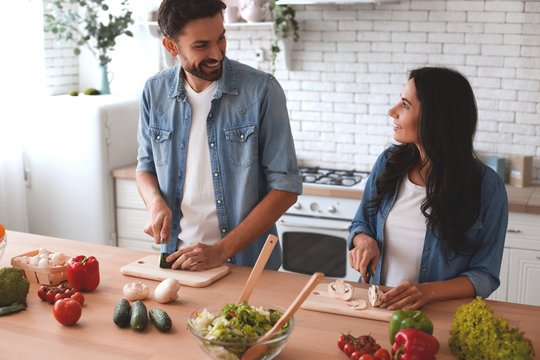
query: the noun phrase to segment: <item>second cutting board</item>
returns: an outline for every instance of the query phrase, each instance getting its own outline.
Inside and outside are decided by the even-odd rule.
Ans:
[[[203,287],[207,286],[226,275],[229,271],[228,266],[222,265],[211,269],[196,271],[167,269],[159,267],[159,255],[150,255],[123,266],[120,270],[122,274],[135,277],[161,281],[170,278],[177,279],[180,283],[182,285],[193,287]]]
[[[301,306],[302,309],[356,317],[365,318],[383,321],[389,321],[394,311],[391,311],[375,307],[370,304],[368,298],[368,288],[353,287],[354,293],[352,300],[358,299],[365,300],[367,304],[366,308],[361,310],[357,310],[348,305],[351,301],[345,301],[331,297],[328,292],[328,283],[319,284],[311,293]]]

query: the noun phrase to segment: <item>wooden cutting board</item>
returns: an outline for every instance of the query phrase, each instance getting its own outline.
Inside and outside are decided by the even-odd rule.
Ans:
[[[389,321],[394,311],[391,311],[374,307],[369,303],[368,296],[368,288],[353,287],[354,292],[353,298],[349,301],[340,300],[330,296],[328,292],[328,283],[327,283],[317,285],[317,286],[301,306],[302,309],[349,316],[365,318],[383,321]],[[351,301],[356,299],[361,299],[366,301],[367,307],[361,310],[357,310],[347,305]]]
[[[226,275],[229,271],[229,266],[223,265],[210,269],[197,271],[165,269],[159,267],[159,259],[160,255],[150,255],[123,266],[120,270],[122,274],[130,276],[160,281],[170,278],[177,279],[180,283],[182,285],[193,287],[203,287],[207,286]]]

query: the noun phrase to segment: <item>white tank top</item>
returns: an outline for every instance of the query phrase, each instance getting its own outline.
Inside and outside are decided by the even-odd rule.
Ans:
[[[181,206],[182,216],[180,220],[179,249],[199,242],[209,245],[214,245],[221,239],[215,201],[214,189],[212,181],[209,149],[206,129],[207,117],[211,107],[211,101],[217,87],[216,81],[200,93],[195,92],[186,81],[183,82],[192,112],[192,116],[187,149],[186,163],[183,188],[183,195]]]
[[[426,188],[412,183],[406,175],[401,182],[395,201],[387,217],[384,228],[384,250],[381,277],[381,284],[394,287],[405,281],[418,282],[419,276],[419,271],[421,259],[427,227],[425,217],[421,211],[421,204],[426,196]]]

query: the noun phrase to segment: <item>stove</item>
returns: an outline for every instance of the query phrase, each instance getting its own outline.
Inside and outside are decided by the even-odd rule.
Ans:
[[[370,173],[353,170],[339,170],[314,167],[301,167],[299,170],[303,183],[322,185],[352,187],[366,180]]]

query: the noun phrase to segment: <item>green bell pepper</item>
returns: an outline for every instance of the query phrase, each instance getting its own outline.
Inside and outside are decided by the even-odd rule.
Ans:
[[[395,335],[402,329],[409,328],[413,328],[421,330],[431,335],[433,334],[433,325],[431,321],[424,313],[419,310],[403,309],[405,310],[398,310],[393,313],[390,321],[389,334],[390,339],[390,343],[393,344]]]

